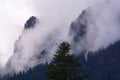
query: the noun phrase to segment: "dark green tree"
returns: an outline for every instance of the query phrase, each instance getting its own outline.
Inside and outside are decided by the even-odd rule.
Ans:
[[[81,65],[75,56],[71,55],[70,56],[69,50],[70,52],[70,47],[69,43],[65,42],[64,42],[59,45],[55,55],[54,56],[54,57],[51,63],[49,64],[48,69],[46,72],[46,76],[51,80],[82,80],[86,77],[82,76],[81,71],[80,69]]]

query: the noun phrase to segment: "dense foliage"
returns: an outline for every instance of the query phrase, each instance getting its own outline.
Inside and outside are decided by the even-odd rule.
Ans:
[[[44,75],[47,68],[47,64],[43,65],[38,65],[35,67],[31,69],[31,68],[26,72],[22,71],[24,72],[19,72],[18,74],[14,74],[14,75],[10,77],[11,76],[5,76],[4,79],[1,80],[48,80]]]
[[[67,42],[64,42],[59,45],[61,46],[59,46],[57,51],[55,55],[54,56],[53,60],[49,66],[48,65],[48,69],[46,73],[47,77],[51,79],[49,80],[82,80],[86,77],[82,76],[81,71],[80,69],[81,65],[77,59],[78,58],[76,58],[72,55],[69,54],[70,46]]]

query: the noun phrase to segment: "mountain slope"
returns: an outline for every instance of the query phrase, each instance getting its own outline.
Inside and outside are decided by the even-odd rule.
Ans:
[[[80,55],[82,56],[77,56],[77,57],[82,64],[82,69],[83,73],[88,75],[89,76],[88,79],[85,80],[120,80],[120,61],[119,63],[120,57],[120,41],[119,41],[114,44],[110,46],[106,49],[98,51],[94,53],[89,53],[88,56],[88,60],[85,59],[84,54]],[[5,80],[20,80],[18,79],[22,80],[20,79],[25,80],[46,80],[45,76],[44,75],[47,68],[47,65],[39,65],[29,70],[25,73],[20,74],[22,73],[20,73],[15,76],[11,77],[7,79],[2,79]],[[26,76],[26,75],[30,75],[31,76]]]
[[[108,48],[95,52],[88,53],[88,59],[86,60],[84,56],[85,55],[82,55],[78,57],[83,64],[83,69],[84,73],[89,75],[89,78],[86,80],[120,80],[120,61],[119,63],[120,59],[120,41],[119,41],[114,44],[109,46]]]

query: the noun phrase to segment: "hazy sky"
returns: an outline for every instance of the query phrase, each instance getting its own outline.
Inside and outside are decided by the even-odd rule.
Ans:
[[[21,0],[0,0],[0,65],[3,66],[4,66],[4,65],[9,57],[13,54],[13,46],[16,39],[17,39],[21,32],[23,27],[23,25],[25,22],[29,17],[29,16],[33,15],[33,14],[27,6],[28,5],[24,4],[24,0],[23,1]]]
[[[54,0],[0,0],[0,65],[3,66],[4,66],[9,57],[13,54],[13,49],[14,43],[18,37],[20,35],[23,28],[23,26],[25,22],[29,17],[33,15],[37,16],[44,21],[44,20],[48,20],[45,22],[48,22],[48,24],[52,17],[53,18],[56,20],[59,19],[68,20],[67,22],[69,23],[79,15],[81,11],[82,10],[86,8],[99,0],[95,0],[93,1],[87,0]]]

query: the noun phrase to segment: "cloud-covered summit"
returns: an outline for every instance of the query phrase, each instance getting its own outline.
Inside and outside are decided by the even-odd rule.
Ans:
[[[19,37],[24,28],[24,24],[27,19],[31,16],[37,16],[37,17],[40,21],[42,30],[41,33],[41,37],[42,35],[44,36],[43,32],[47,33],[44,35],[46,35],[54,30],[59,27],[61,30],[60,26],[63,26],[64,30],[63,32],[67,35],[70,23],[80,14],[82,10],[87,8],[87,7],[92,5],[97,2],[102,1],[100,0],[95,0],[91,1],[87,0],[70,0],[72,1],[66,0],[62,0],[58,1],[54,0],[6,0],[2,1],[2,0],[0,2],[0,11],[1,9],[0,18],[1,21],[0,26],[0,38],[1,36],[0,43],[0,68],[1,68],[5,67],[5,63],[6,65],[8,59],[13,55],[14,49],[14,44],[15,42]],[[61,35],[65,37],[67,36],[63,35]],[[43,36],[42,39],[44,39]]]
[[[55,53],[55,51],[57,47],[60,42],[65,40],[69,41],[72,47],[72,53],[79,54],[81,54],[81,52],[85,52],[83,53],[98,51],[98,50],[107,48],[110,44],[113,44],[120,39],[119,34],[120,36],[119,17],[119,6],[116,6],[116,2],[112,1],[109,2],[105,1],[105,2],[98,4],[100,5],[95,5],[85,10],[79,15],[77,19],[72,21],[71,25],[67,26],[68,25],[63,25],[64,23],[67,24],[66,20],[63,24],[60,21],[62,20],[54,21],[54,17],[52,23],[52,17],[51,19],[51,23],[50,21],[48,26],[48,24],[43,24],[42,19],[41,22],[36,25],[35,26],[35,27],[29,30],[23,30],[23,32],[20,38],[16,47],[18,47],[18,50],[16,51],[8,62],[8,68],[13,70],[15,71],[19,71],[27,69],[30,67],[32,67],[38,64],[43,64],[41,63],[49,62],[52,58]],[[41,20],[38,17],[39,21]]]
[[[36,25],[38,20],[37,19],[35,16],[31,16],[27,21],[24,26],[25,29],[29,29],[35,27],[35,25]]]

